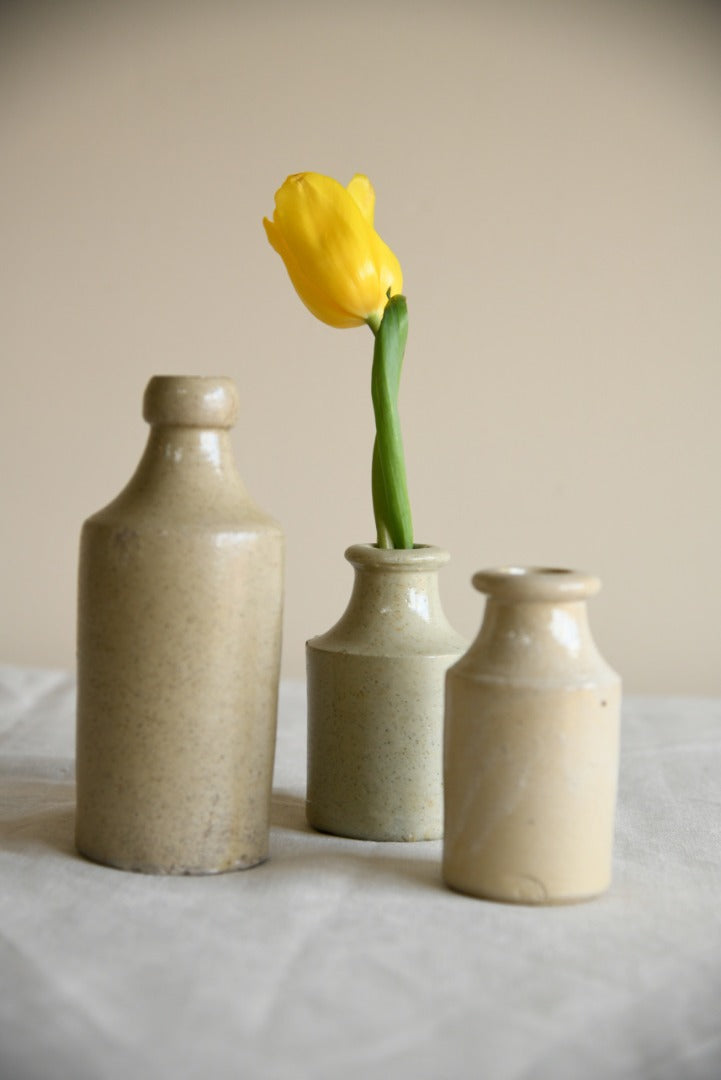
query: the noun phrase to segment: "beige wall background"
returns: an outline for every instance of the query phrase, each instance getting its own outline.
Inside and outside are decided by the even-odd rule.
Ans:
[[[345,605],[352,580],[343,549],[373,536],[369,472],[373,427],[370,393],[371,332],[334,330],[317,323],[299,303],[260,226],[285,175],[308,168],[348,180],[356,170],[369,174],[377,190],[376,226],[401,259],[412,321],[400,402],[417,539],[449,548],[453,558],[442,578],[445,608],[458,629],[470,636],[479,626],[483,601],[468,582],[479,567],[513,561],[581,567],[599,572],[605,584],[591,611],[595,637],[632,692],[719,694],[720,509],[721,21],[712,5],[563,2],[226,3],[206,2],[4,4],[0,17],[1,349],[0,442],[2,478],[0,660],[69,668],[74,662],[76,543],[82,520],[116,494],[136,465],[146,437],[140,411],[143,388],[152,373],[229,374],[239,385],[244,410],[233,439],[241,472],[257,500],[283,523],[288,540],[284,673],[302,677],[304,640],[333,624]]]

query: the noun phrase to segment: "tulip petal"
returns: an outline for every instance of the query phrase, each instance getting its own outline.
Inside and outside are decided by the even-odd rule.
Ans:
[[[356,174],[347,186],[347,190],[361,211],[367,223],[373,228],[374,223],[375,192],[371,183],[367,176],[360,174]]]
[[[272,221],[264,218],[263,223],[269,241],[274,249],[282,258],[294,289],[303,303],[316,318],[335,328],[350,328],[363,325],[364,319],[351,315],[330,301],[324,293],[318,289],[314,281],[306,276],[292,253],[283,242],[282,235]]]

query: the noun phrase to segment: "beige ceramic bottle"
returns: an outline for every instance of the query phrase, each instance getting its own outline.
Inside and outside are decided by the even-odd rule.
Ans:
[[[251,502],[235,466],[228,432],[237,416],[237,394],[230,378],[153,377],[145,393],[144,415],[151,427],[146,451],[130,483],[113,502],[85,522],[82,532],[79,570],[76,842],[79,850],[91,859],[129,870],[162,873],[208,873],[253,866],[267,857],[281,634],[283,539],[279,526]]]
[[[507,568],[476,573],[473,583],[488,596],[481,631],[464,657],[450,669],[447,675],[444,755],[445,798],[444,879],[450,887],[472,895],[495,900],[540,904],[579,901],[601,893],[610,885],[618,760],[620,680],[599,655],[588,627],[585,601],[601,587],[596,578],[570,571],[528,568]]]
[[[307,642],[308,706],[308,767],[307,818],[314,827],[330,833],[366,840],[408,841],[440,838],[443,826],[442,761],[444,679],[447,668],[468,645],[449,625],[441,605],[437,574],[450,557],[444,550],[426,545],[409,549],[381,549],[368,543],[350,547],[345,553],[355,572],[353,590],[345,614],[331,630]]]

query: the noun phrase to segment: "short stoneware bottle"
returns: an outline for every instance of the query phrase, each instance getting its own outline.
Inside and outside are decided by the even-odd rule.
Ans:
[[[563,903],[591,898],[607,890],[611,880],[614,821],[618,767],[620,679],[602,659],[592,639],[587,620],[586,599],[597,592],[601,583],[590,575],[564,570],[513,567],[479,572],[472,581],[488,597],[479,637],[447,674],[444,741],[445,827],[442,874],[447,885],[464,893],[493,900],[537,904]]]
[[[129,870],[173,874],[203,874],[250,867],[267,858],[279,671],[283,578],[283,536],[279,526],[250,500],[235,466],[229,432],[237,416],[237,393],[229,378],[157,376],[150,380],[144,398],[144,416],[151,428],[146,450],[132,479],[116,499],[85,522],[81,535],[78,615],[77,792],[76,843],[80,852],[96,861]]]
[[[355,570],[353,590],[345,614],[331,630],[307,642],[308,708],[308,760],[307,819],[318,830],[358,839],[388,841],[408,841],[440,838],[443,825],[442,770],[443,699],[445,672],[468,645],[449,625],[441,606],[437,572],[450,559],[446,551],[428,545],[408,549],[381,549],[371,543],[351,546],[344,554]]]

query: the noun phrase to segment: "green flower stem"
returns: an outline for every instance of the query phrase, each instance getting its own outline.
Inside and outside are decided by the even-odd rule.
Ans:
[[[372,469],[372,486],[373,506],[376,525],[378,548],[392,548],[394,545],[386,524],[388,517],[388,511],[385,494],[385,487],[379,454],[377,437],[373,446]]]
[[[378,547],[407,549],[413,547],[413,531],[398,408],[398,397],[401,372],[408,330],[408,320],[406,300],[402,295],[397,295],[388,300],[379,328],[372,327],[375,337],[371,389],[376,425],[376,436],[373,453],[372,476],[373,501]]]

